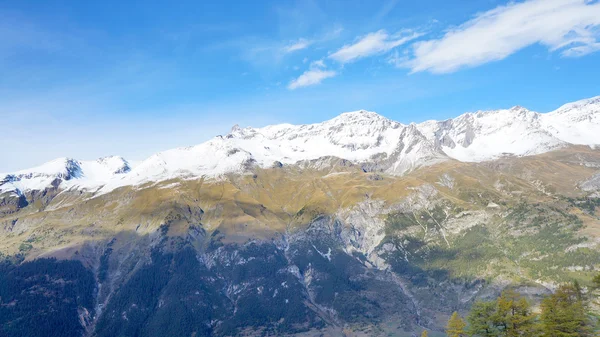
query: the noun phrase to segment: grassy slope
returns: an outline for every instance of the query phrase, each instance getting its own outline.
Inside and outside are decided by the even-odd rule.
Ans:
[[[441,205],[455,218],[466,211],[482,211],[489,215],[485,224],[456,232],[448,231],[450,246],[444,244],[441,237],[431,236],[423,243],[416,242],[423,236],[415,222],[402,224],[390,222],[386,233],[388,237],[405,237],[418,243],[411,253],[423,268],[445,268],[461,277],[504,275],[534,279],[555,278],[559,280],[571,275],[564,268],[597,257],[597,246],[577,249],[572,247],[600,237],[600,222],[596,215],[586,213],[572,201],[584,196],[576,184],[597,172],[596,168],[581,165],[581,160],[600,163],[600,152],[582,146],[531,157],[505,159],[484,163],[448,162],[422,169],[402,177],[384,176],[377,181],[372,173],[365,173],[358,167],[337,163],[325,169],[289,167],[256,170],[253,174],[229,176],[221,180],[173,180],[134,188],[126,187],[96,198],[62,192],[46,205],[35,203],[16,213],[0,218],[0,223],[15,223],[12,230],[0,231],[0,252],[9,256],[20,252],[30,257],[43,256],[73,257],[84,243],[106,240],[116,235],[135,233],[137,237],[149,234],[170,218],[169,235],[185,234],[189,223],[201,223],[209,233],[219,231],[225,242],[244,242],[253,238],[264,239],[302,228],[318,215],[331,214],[351,207],[366,199],[384,200],[388,208],[401,203],[421,185],[435,185]],[[432,207],[428,212],[420,211],[415,212],[426,220],[443,222],[446,215]],[[453,178],[453,188],[440,183],[444,174]],[[489,203],[496,203],[500,208],[489,209]]]

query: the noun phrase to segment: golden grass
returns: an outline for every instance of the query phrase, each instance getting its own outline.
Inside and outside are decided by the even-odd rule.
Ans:
[[[75,245],[91,240],[104,240],[123,232],[137,233],[142,235],[156,231],[170,214],[180,214],[183,218],[171,223],[168,235],[184,235],[190,224],[202,224],[209,233],[218,230],[225,235],[225,240],[243,241],[249,238],[266,238],[307,225],[316,216],[322,214],[335,214],[338,210],[351,207],[367,199],[383,200],[389,206],[402,201],[419,186],[426,184],[434,185],[444,198],[465,209],[482,208],[473,200],[479,194],[511,205],[522,198],[534,202],[551,200],[554,194],[569,196],[583,195],[577,188],[577,183],[593,175],[598,169],[577,164],[582,157],[600,163],[600,151],[582,147],[573,147],[536,156],[520,158],[507,158],[484,163],[466,163],[450,161],[423,168],[401,177],[384,175],[382,180],[369,180],[370,173],[365,173],[356,166],[332,166],[322,170],[302,169],[293,166],[268,169],[256,169],[253,174],[231,175],[221,180],[198,179],[194,180],[175,179],[139,187],[123,187],[108,194],[89,199],[89,195],[62,193],[44,209],[39,205],[28,207],[18,213],[0,218],[0,222],[18,218],[17,226],[10,232],[0,232],[0,251],[6,254],[16,253],[22,243],[32,236],[43,237],[38,241],[34,241],[32,254],[38,254],[70,245]],[[580,214],[586,225],[586,235],[600,237],[600,224],[592,218]],[[444,173],[455,179],[455,187],[451,189],[438,183]],[[540,186],[545,187],[551,196],[540,191]],[[501,183],[505,189],[497,189],[497,183]],[[175,187],[163,188],[171,184],[179,184]]]

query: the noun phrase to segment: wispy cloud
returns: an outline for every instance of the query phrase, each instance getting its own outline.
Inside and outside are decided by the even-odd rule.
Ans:
[[[297,78],[291,81],[288,86],[288,89],[293,90],[303,87],[314,85],[321,83],[325,79],[333,77],[338,74],[334,71],[330,70],[326,70],[326,66],[323,60],[318,60],[311,63],[309,69],[302,74]]]
[[[386,0],[383,5],[375,17],[376,20],[381,20],[385,17],[391,12],[392,12],[397,5],[399,0]]]
[[[354,61],[358,59],[384,53],[396,47],[406,43],[422,35],[422,34],[409,30],[402,31],[396,34],[391,35],[384,30],[379,30],[379,31],[365,35],[352,44],[344,46],[329,56],[332,59],[341,63],[346,63]]]
[[[489,62],[503,59],[523,48],[535,44],[545,45],[551,52],[558,50],[563,57],[575,57],[585,55],[600,50],[600,2],[587,0],[530,0],[528,1],[511,3],[477,15],[472,19],[454,29],[450,30],[440,39],[418,42],[413,45],[412,54],[407,60],[399,60],[397,66],[410,68],[413,72],[428,71],[434,73],[449,73],[465,67],[473,67]]]
[[[305,49],[313,45],[317,45],[325,43],[338,38],[343,30],[343,28],[337,26],[334,28],[326,31],[319,36],[315,36],[311,39],[304,38],[300,38],[289,43],[285,45],[281,50],[285,53],[290,53],[301,50]]]
[[[284,52],[289,53],[296,51],[302,50],[308,48],[313,42],[313,41],[302,38],[300,38],[300,39],[285,46],[283,49]]]
[[[247,63],[260,72],[273,72],[286,68],[291,68],[291,65],[287,62],[300,54],[299,51],[306,51],[310,47],[316,50],[321,49],[330,44],[334,40],[338,38],[343,30],[338,24],[322,31],[318,34],[308,34],[301,37],[286,37],[278,39],[268,38],[257,35],[242,36],[220,41],[201,47],[203,51],[211,53],[230,51],[233,50],[240,59]]]

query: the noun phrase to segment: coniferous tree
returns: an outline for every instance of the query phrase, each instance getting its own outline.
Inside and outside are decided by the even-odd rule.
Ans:
[[[527,300],[519,294],[511,290],[504,291],[496,300],[487,302],[476,302],[472,307],[467,319],[468,323],[468,335],[474,337],[531,337],[535,336],[550,337],[587,337],[593,335],[592,321],[588,315],[588,304],[596,295],[594,291],[600,290],[600,274],[593,279],[592,291],[585,293],[577,282],[567,285],[561,285],[555,293],[546,297],[541,304],[541,317],[537,321],[537,316],[533,313]],[[446,330],[449,336],[460,336],[464,331],[464,325],[460,324],[461,317],[455,312],[449,322]]]
[[[592,303],[597,306],[600,306],[600,295],[599,297],[600,289],[600,274],[597,274],[592,280],[591,293],[590,291],[591,299]],[[597,329],[599,330],[598,337],[600,337],[600,318],[596,318],[597,324]]]
[[[498,319],[497,314],[497,301],[490,301],[488,302],[478,302],[474,303],[468,316],[466,317],[469,324],[468,332],[470,336],[487,337],[496,337],[501,335],[496,324]]]
[[[530,305],[526,299],[519,294],[512,290],[505,290],[497,300],[497,315],[496,319],[498,328],[502,336],[510,337],[531,336],[534,334],[535,326],[535,316],[531,311]]]
[[[543,337],[581,337],[590,336],[590,330],[583,300],[580,290],[576,285],[563,285],[558,288],[556,292],[543,300],[541,306],[541,328]]]
[[[578,301],[582,302],[585,306],[586,302],[586,299],[583,291],[581,287],[581,286],[577,280],[575,280],[574,282],[573,280],[572,286],[574,290]]]
[[[487,302],[478,302],[474,304],[467,319],[469,323],[468,331],[471,336],[484,337],[497,337],[502,336],[513,337],[530,336],[534,335],[535,327],[535,320],[536,316],[531,312],[530,306],[526,299],[519,294],[512,290],[506,290],[496,300]]]
[[[463,337],[467,335],[465,333],[466,323],[462,317],[455,311],[450,318],[447,324],[446,329],[446,333],[448,337]]]
[[[595,276],[592,281],[593,285],[591,286],[595,289],[600,289],[600,274],[599,274]]]

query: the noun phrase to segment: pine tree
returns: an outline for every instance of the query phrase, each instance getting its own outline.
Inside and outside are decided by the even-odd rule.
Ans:
[[[491,301],[487,302],[475,302],[467,318],[469,325],[468,331],[470,336],[487,337],[495,337],[500,336],[499,331],[496,325],[498,320],[497,313],[497,301]]]
[[[542,311],[541,316],[542,337],[581,337],[590,336],[590,330],[584,304],[582,298],[580,291],[576,285],[561,285],[555,293],[547,297],[542,301],[541,306]]]
[[[592,287],[595,289],[600,289],[600,274],[599,274],[595,276],[592,281],[593,283]]]
[[[498,328],[501,332],[502,336],[512,337],[531,336],[534,330],[535,316],[531,311],[530,306],[526,299],[519,294],[512,290],[505,290],[497,300],[497,315],[496,319]]]
[[[590,288],[590,295],[592,303],[597,306],[600,306],[600,295],[599,297],[600,289],[600,274],[597,274],[592,280],[592,285]],[[598,331],[600,328],[600,318],[596,319],[598,327],[597,325]],[[599,332],[597,337],[600,337],[600,331]]]
[[[582,302],[585,304],[586,299],[582,289],[581,286],[577,280],[574,280],[572,284],[574,290],[578,301]]]
[[[455,311],[450,318],[446,327],[446,333],[448,337],[463,337],[467,335],[465,333],[466,323],[462,317]]]
[[[428,333],[427,330],[423,330],[422,335],[421,333],[421,337],[428,337]]]

